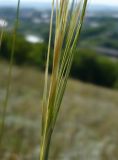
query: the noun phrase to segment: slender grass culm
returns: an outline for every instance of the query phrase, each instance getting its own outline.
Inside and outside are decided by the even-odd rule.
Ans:
[[[1,50],[1,46],[4,33],[4,26],[1,27],[0,40],[0,48]]]
[[[43,96],[42,113],[42,124],[41,139],[40,156],[40,160],[48,160],[49,154],[50,144],[52,135],[56,121],[59,111],[63,97],[65,90],[68,78],[72,63],[74,55],[73,51],[77,48],[78,40],[81,30],[83,22],[87,4],[87,0],[52,0],[52,9],[50,26],[49,45],[48,50],[46,67],[45,76],[44,92]],[[54,11],[54,6],[56,6],[56,21],[54,47],[53,60],[53,64],[50,83],[49,82],[49,87],[48,84],[49,79],[48,76],[49,61],[50,53],[50,49],[52,36],[52,27]]]
[[[10,90],[12,77],[12,73],[13,59],[15,51],[16,35],[18,27],[19,17],[20,4],[20,0],[18,0],[16,13],[16,17],[13,31],[13,38],[11,48],[10,64],[9,65],[8,78],[6,88],[6,94],[3,104],[3,111],[1,120],[2,120],[1,124],[0,133],[0,146],[1,146],[3,138],[5,131],[5,123],[6,113],[8,105],[8,102],[10,94]],[[1,34],[1,40],[2,42],[3,33],[4,29]]]

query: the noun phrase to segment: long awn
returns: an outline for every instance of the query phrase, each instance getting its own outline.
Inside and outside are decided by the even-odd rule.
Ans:
[[[87,0],[72,0],[74,1],[68,0],[53,0],[52,3],[52,10],[50,26],[49,45],[48,50],[46,67],[45,76],[45,80],[44,91],[42,109],[43,113],[42,114],[42,134],[41,139],[40,160],[47,160],[49,156],[49,151],[51,139],[54,128],[61,104],[65,90],[71,67],[74,55],[74,51],[77,47],[80,34],[84,18],[87,5]],[[48,88],[48,80],[49,82],[48,74],[49,62],[50,52],[51,38],[52,40],[51,34],[52,36],[52,27],[54,12],[54,7],[56,4],[56,21],[54,47],[53,60],[53,64],[50,83]]]

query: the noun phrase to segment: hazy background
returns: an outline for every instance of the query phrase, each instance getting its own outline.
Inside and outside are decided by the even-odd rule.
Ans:
[[[66,93],[63,102],[59,117],[53,137],[50,158],[50,160],[113,160],[118,160],[118,123],[117,119],[118,115],[118,0],[89,0],[88,7],[80,39],[78,42],[78,48],[75,52],[75,56]],[[12,80],[12,84],[10,98],[7,111],[5,132],[3,142],[0,148],[0,160],[38,160],[40,148],[40,135],[41,107],[45,64],[47,51],[51,5],[51,1],[29,0],[21,0],[20,15],[19,26],[16,43]],[[2,29],[5,30],[0,51],[0,115],[2,115],[4,98],[6,93],[6,87],[8,76],[9,61],[11,50],[13,28],[15,20],[17,1],[13,0],[9,2],[6,0],[0,2],[0,34]],[[55,27],[55,20],[54,18],[53,31]],[[53,51],[53,41],[51,45]],[[52,66],[50,62],[50,72]],[[50,61],[52,62],[52,53]]]

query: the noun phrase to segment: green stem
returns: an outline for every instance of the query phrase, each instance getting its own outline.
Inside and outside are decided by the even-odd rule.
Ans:
[[[17,8],[16,19],[14,27],[13,36],[12,46],[11,53],[10,62],[9,66],[8,77],[7,86],[5,99],[3,105],[4,109],[3,107],[2,120],[1,124],[0,139],[0,146],[1,146],[3,138],[5,127],[5,123],[6,113],[8,105],[9,98],[10,92],[11,82],[12,78],[12,74],[13,60],[14,55],[15,51],[15,50],[16,34],[18,26],[19,18],[20,2],[20,0],[18,0]]]
[[[0,38],[0,50],[1,48],[2,42],[4,31],[4,27],[2,27]]]
[[[53,131],[54,130],[50,127],[47,126],[51,126],[47,123],[50,121],[47,122],[45,127],[46,127],[44,135],[42,140],[40,152],[40,160],[48,160],[49,155],[49,151],[50,147],[51,139]]]

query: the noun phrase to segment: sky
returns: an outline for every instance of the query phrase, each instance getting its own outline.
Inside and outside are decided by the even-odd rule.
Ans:
[[[89,4],[97,4],[97,5],[100,4],[100,5],[118,6],[118,0],[88,0],[89,1]],[[30,3],[31,2],[31,3],[37,3],[37,2],[51,2],[51,0],[21,0],[22,3],[27,3],[27,2]],[[8,0],[2,0],[2,2],[0,2],[0,3],[8,3]],[[17,2],[17,0],[10,0],[11,3]],[[1,1],[1,0],[0,0]]]
[[[90,0],[90,3],[95,4],[109,5],[113,5],[116,6],[117,5],[118,7],[118,0]]]

